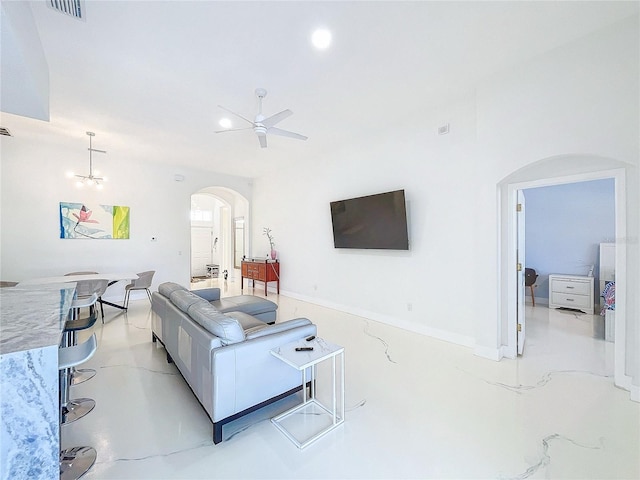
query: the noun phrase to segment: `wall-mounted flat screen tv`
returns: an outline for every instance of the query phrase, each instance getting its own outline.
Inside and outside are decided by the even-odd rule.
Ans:
[[[389,192],[349,199],[330,202],[334,241],[335,248],[409,250],[406,208],[404,190]]]

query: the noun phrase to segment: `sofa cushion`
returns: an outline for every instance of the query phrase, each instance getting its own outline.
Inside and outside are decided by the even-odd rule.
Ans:
[[[250,315],[243,312],[229,312],[224,314],[225,316],[230,317],[235,319],[239,322],[245,333],[250,330],[257,328],[266,327],[267,325],[266,323]]]
[[[220,288],[212,287],[213,288],[208,288],[193,290],[191,290],[193,293],[201,297],[210,302],[212,301],[216,301],[220,299]]]
[[[275,312],[279,308],[277,304],[261,297],[249,295],[242,295],[232,297],[222,298],[216,301],[210,302],[217,310],[223,313],[234,311],[241,311],[250,315],[256,315],[267,312]]]
[[[169,298],[172,303],[178,308],[182,311],[186,313],[191,305],[198,303],[204,303],[209,304],[205,300],[187,290],[177,290],[172,292]]]
[[[311,325],[311,320],[304,318],[295,319],[272,325],[265,324],[261,327],[256,327],[249,329],[245,329],[246,340],[248,340],[282,332],[295,328],[308,325]]]
[[[164,282],[158,286],[158,292],[164,296],[168,298],[169,298],[172,292],[179,290],[187,290],[187,289],[180,285],[173,282]]]
[[[192,319],[208,331],[220,338],[221,342],[225,345],[241,342],[245,340],[245,333],[239,321],[235,318],[223,315],[212,306],[207,301],[194,303],[190,306],[187,312]]]

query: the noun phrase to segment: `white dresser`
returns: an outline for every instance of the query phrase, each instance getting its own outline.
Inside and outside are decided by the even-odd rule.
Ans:
[[[594,314],[594,278],[587,276],[553,274],[549,276],[549,308],[558,308],[563,307],[577,309],[589,314]]]

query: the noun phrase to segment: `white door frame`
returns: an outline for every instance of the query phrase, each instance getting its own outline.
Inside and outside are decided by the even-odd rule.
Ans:
[[[526,330],[525,299],[525,268],[526,264],[525,243],[525,217],[526,213],[525,198],[523,190],[516,190],[516,204],[511,207],[516,210],[516,234],[517,238],[516,249],[516,279],[517,303],[516,334],[517,354],[522,356],[524,348]]]
[[[626,191],[625,172],[622,168],[535,180],[507,184],[507,205],[511,206],[517,204],[518,191],[530,188],[580,182],[601,179],[613,178],[615,187],[615,216],[616,258],[615,262],[616,274],[616,303],[615,326],[614,367],[615,385],[627,390],[631,389],[631,378],[625,374],[626,342],[626,299],[627,295],[626,248],[627,229],[626,214]],[[506,342],[502,348],[502,354],[509,358],[517,358],[517,273],[515,268],[508,268],[506,274],[506,281],[502,286],[500,296],[501,307],[506,310],[506,316],[501,319],[507,322],[507,335]],[[513,209],[508,209],[507,221],[508,248],[507,259],[508,265],[515,265],[517,261],[517,212]]]

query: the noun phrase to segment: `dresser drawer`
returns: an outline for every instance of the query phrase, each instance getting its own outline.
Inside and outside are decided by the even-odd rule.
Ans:
[[[590,283],[586,282],[573,281],[558,279],[552,279],[551,286],[552,292],[566,293],[568,294],[585,295],[589,296],[591,287]]]
[[[551,304],[556,305],[563,306],[571,308],[591,310],[593,309],[593,305],[590,305],[591,299],[590,295],[577,295],[569,293],[552,292]]]

